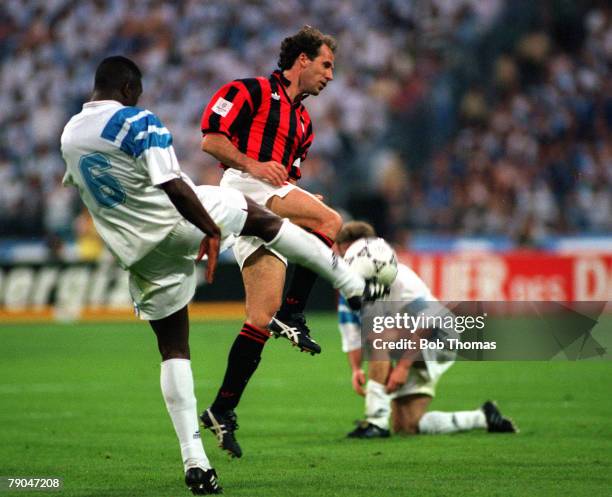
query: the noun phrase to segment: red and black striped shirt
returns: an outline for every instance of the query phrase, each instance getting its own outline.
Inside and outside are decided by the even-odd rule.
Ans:
[[[301,102],[301,96],[291,101],[285,90],[290,83],[279,71],[275,71],[268,79],[261,77],[235,80],[223,86],[212,98],[204,111],[201,122],[202,134],[221,133],[227,136],[238,149],[249,157],[262,162],[273,160],[282,164],[286,167],[289,177],[296,180],[301,177],[300,162],[304,160],[314,137],[310,116]]]

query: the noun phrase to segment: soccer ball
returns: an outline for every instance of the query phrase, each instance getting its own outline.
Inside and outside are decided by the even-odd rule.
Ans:
[[[344,258],[348,265],[365,279],[369,279],[373,278],[384,285],[388,286],[392,284],[396,277],[398,271],[397,264],[397,259],[394,251],[384,239],[380,238],[362,238],[351,244],[344,256]]]

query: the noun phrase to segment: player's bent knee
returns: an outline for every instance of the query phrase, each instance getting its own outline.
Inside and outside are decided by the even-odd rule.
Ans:
[[[340,214],[334,210],[332,215],[332,219],[331,220],[333,229],[335,230],[334,236],[339,232],[342,227],[343,223],[343,220]]]
[[[413,419],[407,419],[399,417],[393,418],[393,430],[395,434],[402,435],[415,435],[419,433],[418,422]]]
[[[240,234],[244,236],[256,236],[267,242],[271,241],[278,233],[282,225],[282,219],[269,210],[260,206],[247,196],[246,197],[248,208],[248,215],[244,226]]]
[[[323,231],[328,237],[335,238],[337,234],[340,230],[342,226],[343,222],[342,218],[339,213],[332,209],[328,209],[325,216],[321,221],[320,231]]]
[[[398,435],[409,436],[417,435],[419,433],[418,428],[418,426],[412,425],[401,425],[395,429],[395,433]]]

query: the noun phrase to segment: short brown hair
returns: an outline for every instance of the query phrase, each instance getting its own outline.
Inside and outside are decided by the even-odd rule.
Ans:
[[[328,46],[332,52],[336,52],[337,42],[332,36],[324,34],[316,28],[306,25],[299,32],[292,36],[286,38],[282,41],[278,63],[278,67],[282,70],[286,70],[291,68],[300,54],[305,53],[310,60],[314,60],[318,55],[320,47],[324,44]]]
[[[375,229],[369,223],[361,221],[351,221],[344,224],[342,228],[336,237],[336,244],[351,243],[362,238],[369,238],[377,236]]]

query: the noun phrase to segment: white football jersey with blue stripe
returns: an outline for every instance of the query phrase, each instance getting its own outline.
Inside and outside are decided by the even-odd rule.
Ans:
[[[398,273],[395,280],[391,286],[389,296],[385,300],[406,303],[406,312],[417,313],[426,308],[432,315],[451,313],[446,308],[438,304],[438,300],[434,297],[429,288],[421,278],[409,267],[400,263],[398,267]],[[338,308],[339,316],[339,328],[342,339],[342,348],[345,353],[362,348],[360,314],[351,310],[344,298],[340,296]],[[454,354],[434,349],[424,349],[422,355],[430,378],[435,382],[454,362]]]
[[[96,101],[85,103],[81,112],[71,118],[65,127],[61,139],[61,149],[67,168],[63,181],[65,185],[77,186],[81,197],[91,214],[98,232],[123,267],[127,268],[139,260],[163,240],[182,218],[164,191],[158,185],[182,176],[181,170],[172,145],[172,136],[155,115],[149,111],[134,107],[127,107],[115,101]]]
[[[395,280],[391,286],[389,296],[385,300],[410,303],[417,301],[428,302],[437,302],[430,290],[420,277],[411,269],[407,266],[400,263],[398,266],[398,273]],[[347,352],[361,348],[361,325],[359,312],[352,311],[344,298],[340,295],[338,306],[339,330],[341,334],[343,352]]]

